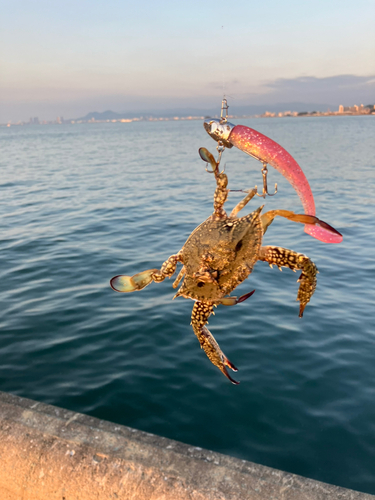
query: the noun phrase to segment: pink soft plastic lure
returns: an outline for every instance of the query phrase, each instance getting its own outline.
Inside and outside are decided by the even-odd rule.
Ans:
[[[290,183],[297,193],[301,201],[306,214],[315,216],[315,205],[313,195],[308,182],[302,170],[298,164],[294,159],[287,151],[274,141],[266,136],[246,126],[238,125],[234,126],[228,122],[222,123],[218,120],[213,119],[205,121],[204,126],[207,132],[216,140],[221,140],[226,147],[230,147],[234,146],[248,154],[262,161],[265,161],[281,173]],[[326,243],[340,243],[343,239],[341,234],[329,226],[323,227],[305,224],[305,232],[317,239]]]

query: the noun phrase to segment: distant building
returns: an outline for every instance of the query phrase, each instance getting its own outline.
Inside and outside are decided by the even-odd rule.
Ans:
[[[344,111],[344,106],[343,105],[339,105],[339,110],[338,111],[339,113],[343,113]]]

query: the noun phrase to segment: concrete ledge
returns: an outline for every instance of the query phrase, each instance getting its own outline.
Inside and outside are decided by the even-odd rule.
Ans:
[[[273,499],[294,500],[374,500],[375,496],[344,489],[195,447],[48,405],[0,392],[0,500],[105,500],[109,499],[136,500],[267,500]]]

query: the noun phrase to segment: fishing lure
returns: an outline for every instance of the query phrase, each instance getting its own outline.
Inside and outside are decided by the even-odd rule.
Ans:
[[[240,150],[260,161],[263,165],[263,193],[261,196],[269,195],[267,187],[267,164],[269,164],[281,173],[288,181],[296,191],[302,203],[306,215],[310,215],[315,216],[316,212],[314,198],[309,184],[301,168],[293,157],[281,146],[270,138],[251,128],[241,125],[235,125],[227,121],[228,107],[227,100],[223,98],[221,115],[221,119],[209,119],[204,121],[204,127],[208,134],[219,143],[219,161],[223,150],[234,146]],[[343,239],[342,235],[336,231],[334,232],[327,228],[318,224],[313,225],[305,224],[305,232],[315,238],[326,243],[340,243]]]

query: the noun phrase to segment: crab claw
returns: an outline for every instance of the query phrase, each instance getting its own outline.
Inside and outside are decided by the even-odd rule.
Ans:
[[[234,364],[229,361],[229,360],[222,351],[217,342],[211,333],[206,326],[203,326],[198,337],[202,347],[206,353],[211,362],[220,369],[220,371],[234,384],[238,386],[239,382],[233,379],[229,374],[226,368],[226,366],[236,372],[238,371]]]
[[[231,383],[235,385],[239,385],[240,383],[241,382],[237,381],[230,376],[225,367],[226,366],[223,366],[221,371],[230,381]],[[234,369],[234,365],[230,363],[230,362],[227,358],[226,362],[227,366],[229,366],[233,371],[237,371],[237,369]]]
[[[245,294],[238,298],[234,296],[230,297],[225,297],[221,299],[216,302],[217,304],[221,304],[227,306],[232,306],[242,302],[246,300],[251,296],[254,294],[255,290],[254,290],[250,292],[246,294]]]
[[[124,293],[128,293],[141,290],[151,283],[153,280],[152,275],[159,270],[155,269],[150,269],[136,274],[133,276],[120,275],[113,277],[110,281],[110,285],[113,290]]]

